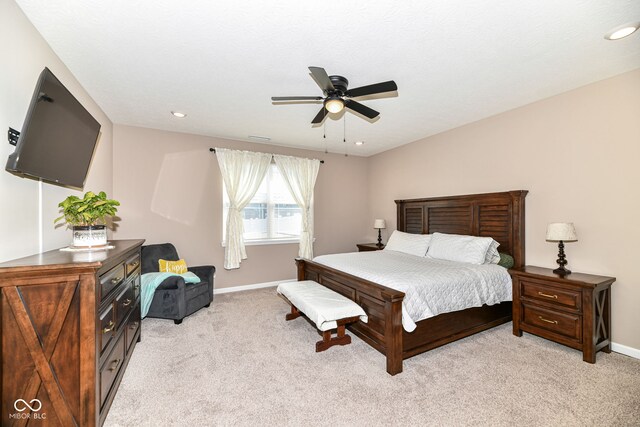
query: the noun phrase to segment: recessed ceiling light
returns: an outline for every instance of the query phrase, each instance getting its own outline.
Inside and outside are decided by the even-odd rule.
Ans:
[[[176,117],[181,118],[185,118],[187,115],[184,113],[176,111],[171,111],[171,114]]]
[[[637,23],[631,23],[620,26],[615,28],[606,34],[603,38],[610,40],[617,40],[628,36],[634,33],[640,27],[640,23],[636,22]]]
[[[249,135],[248,138],[251,139],[262,141],[269,141],[272,139],[269,137],[261,136]]]
[[[357,141],[356,140],[355,145],[360,146],[364,145],[364,141]]]

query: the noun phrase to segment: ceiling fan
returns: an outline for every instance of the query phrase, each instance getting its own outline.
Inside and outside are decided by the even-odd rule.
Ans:
[[[317,115],[314,118],[311,123],[316,124],[322,123],[327,115],[327,111],[331,113],[337,113],[346,107],[361,114],[370,119],[377,117],[380,113],[362,104],[351,99],[357,97],[395,91],[397,90],[397,84],[393,81],[388,81],[356,88],[352,89],[347,89],[348,85],[348,80],[344,77],[336,75],[329,76],[323,68],[319,67],[308,67],[312,75],[323,92],[324,96],[301,96],[279,97],[272,97],[271,100],[276,102],[283,101],[295,102],[322,101],[324,105]]]

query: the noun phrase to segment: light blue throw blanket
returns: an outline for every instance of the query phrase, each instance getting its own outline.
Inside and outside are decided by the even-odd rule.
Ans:
[[[146,273],[141,275],[141,316],[143,319],[147,315],[154,296],[154,294],[158,286],[167,278],[173,276],[179,276],[183,278],[186,283],[199,283],[201,280],[195,273],[189,272],[183,274],[179,274],[168,272],[155,272],[153,273]]]

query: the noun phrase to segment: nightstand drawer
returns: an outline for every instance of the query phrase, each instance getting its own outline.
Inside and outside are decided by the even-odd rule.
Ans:
[[[554,311],[545,309],[540,307],[523,304],[522,322],[525,324],[550,331],[554,333],[562,335],[581,342],[582,338],[582,327],[581,316],[568,313]]]
[[[581,310],[581,292],[577,290],[569,290],[553,287],[546,284],[538,283],[534,281],[521,280],[521,298],[528,298],[539,301],[577,310]]]

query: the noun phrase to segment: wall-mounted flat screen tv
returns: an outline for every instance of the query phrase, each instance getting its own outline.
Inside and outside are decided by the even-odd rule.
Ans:
[[[49,69],[45,68],[40,75],[14,152],[9,156],[6,166],[6,170],[16,175],[32,177],[63,186],[78,188],[82,188],[89,168],[101,127],[93,117],[53,74]]]

